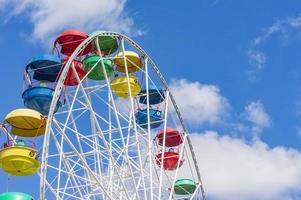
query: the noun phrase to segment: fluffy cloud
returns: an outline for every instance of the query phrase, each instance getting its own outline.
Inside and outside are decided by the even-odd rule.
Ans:
[[[262,131],[263,128],[267,128],[271,126],[271,120],[269,116],[265,111],[264,107],[262,103],[258,101],[254,102],[250,102],[245,108],[245,113],[246,119],[254,124],[254,126],[252,129],[253,134],[257,135],[258,134]]]
[[[257,101],[255,102],[251,102],[245,107],[245,111],[247,115],[247,119],[252,122],[258,126],[263,127],[269,127],[270,125],[270,121],[271,121],[268,115],[265,111],[263,106],[261,102]]]
[[[234,138],[227,136],[219,136],[214,132],[207,132],[203,134],[191,134],[190,136],[193,143],[197,158],[203,178],[204,186],[209,199],[224,200],[278,200],[283,199],[288,200],[296,199],[291,194],[296,194],[300,192],[301,180],[301,153],[293,149],[288,149],[280,146],[273,148],[268,147],[268,145],[258,140],[251,144],[247,144],[244,140]],[[185,171],[189,170],[181,169],[181,171]]]
[[[74,28],[89,32],[94,30],[101,29],[117,31],[129,34],[133,32],[133,19],[129,17],[125,11],[126,0],[65,0],[64,1],[58,0],[0,0],[0,10],[8,12],[10,17],[11,16],[23,15],[29,17],[30,21],[33,23],[34,29],[32,34],[35,39],[43,40],[47,40],[65,29]]]
[[[195,125],[201,125],[204,123],[214,124],[219,122],[227,115],[227,111],[229,107],[228,100],[221,95],[218,87],[211,85],[204,85],[197,82],[190,82],[185,79],[175,79],[170,83],[170,88],[172,92],[186,122]]]

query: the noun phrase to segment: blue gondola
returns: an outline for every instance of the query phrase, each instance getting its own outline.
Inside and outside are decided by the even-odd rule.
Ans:
[[[152,85],[150,85],[148,89],[149,95],[149,104],[151,105],[158,104],[164,101],[165,97],[164,92],[162,89],[157,89]],[[140,94],[139,103],[143,104],[147,104],[147,90],[145,89],[140,92]]]
[[[33,79],[40,81],[46,81],[53,82],[57,81],[57,78],[61,70],[62,66],[61,61],[58,57],[53,57],[55,56],[44,54],[46,55],[42,55],[34,57],[29,63],[26,67],[26,71],[27,70],[29,69],[34,70],[33,77]]]
[[[53,96],[54,90],[54,89],[46,87],[31,87],[29,88],[23,92],[22,96],[24,103],[24,105],[28,108],[38,111],[44,115],[48,115],[48,114]],[[59,100],[57,103],[55,110],[55,113],[61,107],[63,103]]]
[[[160,110],[153,109],[149,109],[150,115],[150,127],[151,129],[159,127],[163,122],[162,113]],[[142,127],[143,128],[148,128],[147,123],[148,125],[147,109],[142,109],[144,110],[139,110],[135,115],[136,119],[136,123]]]

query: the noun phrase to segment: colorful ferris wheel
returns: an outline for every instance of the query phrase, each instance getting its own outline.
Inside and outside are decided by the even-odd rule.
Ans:
[[[0,166],[4,172],[12,176],[38,176],[40,188],[39,195],[36,199],[60,200],[67,199],[95,200],[102,199],[152,199],[205,199],[205,194],[198,166],[188,133],[180,112],[164,78],[155,64],[146,52],[136,43],[126,36],[115,32],[101,31],[94,32],[89,35],[77,30],[68,30],[61,33],[54,42],[52,54],[36,55],[25,67],[23,76],[24,80],[22,96],[25,108],[13,110],[5,118],[1,125],[1,134],[5,136],[0,152]],[[27,194],[10,190],[0,195],[0,200],[29,200],[34,198]]]

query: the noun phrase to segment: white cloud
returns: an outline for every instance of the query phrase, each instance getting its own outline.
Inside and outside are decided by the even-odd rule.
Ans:
[[[268,27],[264,29],[263,34],[255,38],[251,43],[250,47],[247,52],[247,55],[249,59],[249,63],[253,68],[248,72],[249,78],[251,81],[255,80],[257,74],[264,66],[266,62],[266,58],[265,53],[259,50],[261,45],[262,45],[274,35],[278,34],[283,38],[287,38],[292,35],[291,34],[292,30],[299,30],[301,27],[301,15],[300,15],[296,17],[289,17],[284,19],[278,20],[275,23]]]
[[[125,10],[126,0],[63,0],[21,0],[23,1],[15,0],[1,0],[0,4],[2,12],[7,11],[10,16],[15,16],[20,15],[28,17],[34,26],[32,35],[36,39],[43,41],[48,40],[63,30],[73,28],[89,32],[101,29],[122,32],[128,34],[135,32],[133,27],[134,23],[133,19],[129,17]]]
[[[211,85],[205,85],[198,82],[190,82],[185,79],[175,79],[170,83],[170,88],[185,120],[187,123],[200,126],[204,123],[214,124],[219,122],[229,113],[227,113],[229,106],[227,99],[221,95],[218,87]]]
[[[290,26],[294,27],[299,28],[301,27],[301,16],[294,18],[288,18],[287,20],[290,25]]]
[[[255,38],[254,42],[253,40],[253,45],[255,46],[259,45],[268,39],[272,34],[276,33],[280,33],[284,35],[285,35],[286,31],[284,25],[284,24],[288,23],[290,23],[286,21],[285,23],[279,20],[280,21],[277,21],[271,26],[265,29],[264,34]]]
[[[250,102],[245,108],[245,110],[247,117],[247,119],[252,122],[256,125],[262,127],[269,127],[271,123],[270,117],[269,116],[265,111],[264,107],[262,103],[258,101],[254,102]]]
[[[247,144],[245,141],[227,136],[219,136],[214,132],[207,132],[203,134],[190,134],[203,179],[205,189],[208,196],[213,199],[220,200],[270,200],[295,199],[289,195],[301,192],[301,153],[293,149],[288,149],[280,146],[273,148],[268,147],[268,145],[257,139],[253,144]],[[181,172],[190,171],[182,168]]]
[[[271,126],[271,120],[269,116],[266,112],[262,103],[258,101],[254,102],[250,102],[245,108],[245,113],[246,119],[254,124],[253,128],[252,129],[253,134],[256,136],[263,131],[262,130],[262,129],[267,128]]]
[[[249,61],[251,65],[255,66],[257,70],[260,70],[266,62],[266,58],[264,54],[262,52],[258,51],[249,50],[248,55],[250,59]]]
[[[284,37],[288,37],[288,30],[290,29],[301,28],[301,15],[300,15],[296,17],[289,17],[284,19],[278,20],[271,26],[265,29],[263,35],[257,37],[253,42],[253,44],[254,46],[259,45],[267,40],[271,36],[274,34],[278,33],[282,35]]]

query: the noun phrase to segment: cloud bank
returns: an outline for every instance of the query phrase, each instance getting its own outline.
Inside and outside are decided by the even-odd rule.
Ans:
[[[238,139],[227,136],[220,136],[215,132],[209,131],[204,133],[196,133],[190,135],[194,148],[203,178],[204,186],[209,199],[222,200],[279,200],[283,199],[287,200],[300,199],[300,197],[290,196],[293,192],[295,196],[300,193],[301,179],[301,153],[293,149],[290,149],[279,146],[272,149],[262,141],[258,140],[251,144],[241,139]],[[185,169],[180,169],[184,171]]]
[[[116,31],[128,34],[139,34],[140,32],[134,28],[134,21],[125,10],[126,0],[64,0],[65,1],[57,0],[0,0],[0,11],[3,13],[8,13],[8,17],[20,16],[28,18],[33,25],[32,38],[42,41],[48,40],[56,35],[60,32],[66,29],[79,29],[88,32],[101,29]]]

